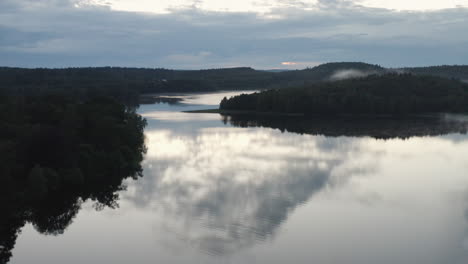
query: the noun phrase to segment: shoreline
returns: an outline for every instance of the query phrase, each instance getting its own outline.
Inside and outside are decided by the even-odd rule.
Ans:
[[[201,113],[222,114],[228,115],[239,114],[257,115],[270,116],[283,116],[300,117],[304,117],[305,115],[301,113],[289,113],[269,112],[259,112],[253,111],[235,110],[231,110],[211,109],[203,109],[201,110],[197,110],[183,111],[181,112],[188,113]]]
[[[292,113],[270,112],[263,112],[240,110],[232,110],[210,109],[202,109],[198,110],[180,111],[186,113],[202,113],[209,114],[232,115],[246,115],[259,116],[282,117],[291,117],[314,118],[365,118],[373,119],[377,118],[390,119],[396,119],[419,118],[433,118],[437,117],[440,118],[453,119],[466,118],[468,113],[451,113],[447,112],[435,113],[427,113],[400,115],[384,115],[362,114],[358,115],[348,114],[322,115],[317,114],[315,115],[307,115],[303,113]]]

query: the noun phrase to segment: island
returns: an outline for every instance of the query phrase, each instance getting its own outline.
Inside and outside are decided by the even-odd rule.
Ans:
[[[225,98],[221,101],[219,109],[220,113],[242,113],[289,114],[309,116],[314,115],[341,115],[360,116],[367,115],[371,116],[382,115],[409,115],[433,113],[461,113],[468,112],[468,85],[458,80],[434,76],[415,75],[407,73],[386,73],[335,81],[321,82],[294,88],[274,89],[248,94],[243,94],[229,98]]]

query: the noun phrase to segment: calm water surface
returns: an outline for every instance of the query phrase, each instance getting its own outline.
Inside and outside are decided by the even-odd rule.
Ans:
[[[144,105],[138,111],[149,120],[146,132],[148,151],[144,165],[144,178],[126,181],[127,190],[120,193],[120,208],[96,211],[90,202],[86,202],[74,221],[63,234],[56,236],[41,235],[29,224],[24,227],[19,237],[10,263],[231,263],[266,263],[407,264],[468,264],[468,135],[455,133],[439,136],[412,137],[408,139],[375,139],[371,137],[330,137],[282,132],[277,129],[253,127],[243,128],[224,123],[218,114],[191,114],[179,112],[185,110],[214,108],[226,93],[208,94],[185,95],[183,103],[172,105],[164,104]]]

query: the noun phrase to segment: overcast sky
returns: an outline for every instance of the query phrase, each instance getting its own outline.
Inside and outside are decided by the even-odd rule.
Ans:
[[[111,66],[159,67],[181,69],[190,69],[250,66],[259,69],[290,68],[303,68],[334,61],[362,61],[390,67],[450,64],[468,64],[468,0],[252,0],[65,0],[0,0],[0,66],[40,67]]]

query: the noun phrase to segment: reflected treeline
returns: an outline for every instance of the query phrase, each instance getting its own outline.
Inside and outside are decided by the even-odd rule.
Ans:
[[[264,127],[278,129],[284,131],[302,134],[321,135],[331,137],[347,136],[356,137],[368,136],[378,139],[400,138],[404,139],[412,137],[425,136],[435,136],[456,133],[466,134],[468,127],[468,121],[455,118],[449,118],[443,115],[404,117],[361,117],[357,118],[353,117],[328,117],[324,118],[318,117],[283,116],[242,114],[228,115],[222,114],[223,123],[228,123],[240,127]]]
[[[25,223],[32,223],[36,230],[44,234],[56,235],[64,232],[79,211],[82,201],[93,200],[97,209],[117,206],[118,192],[123,189],[122,180],[128,177],[136,178],[142,175],[141,162],[146,151],[143,130],[147,122],[130,109],[112,99],[102,98],[84,102],[75,102],[64,97],[46,96],[44,97],[12,97],[0,102],[0,152],[2,156],[0,167],[0,211],[2,215],[0,219],[0,263],[8,263],[18,234]]]
[[[146,95],[141,95],[139,98],[139,104],[156,104],[165,103],[171,105],[179,104],[182,100],[183,102],[183,98],[179,97],[166,97],[162,96]]]

